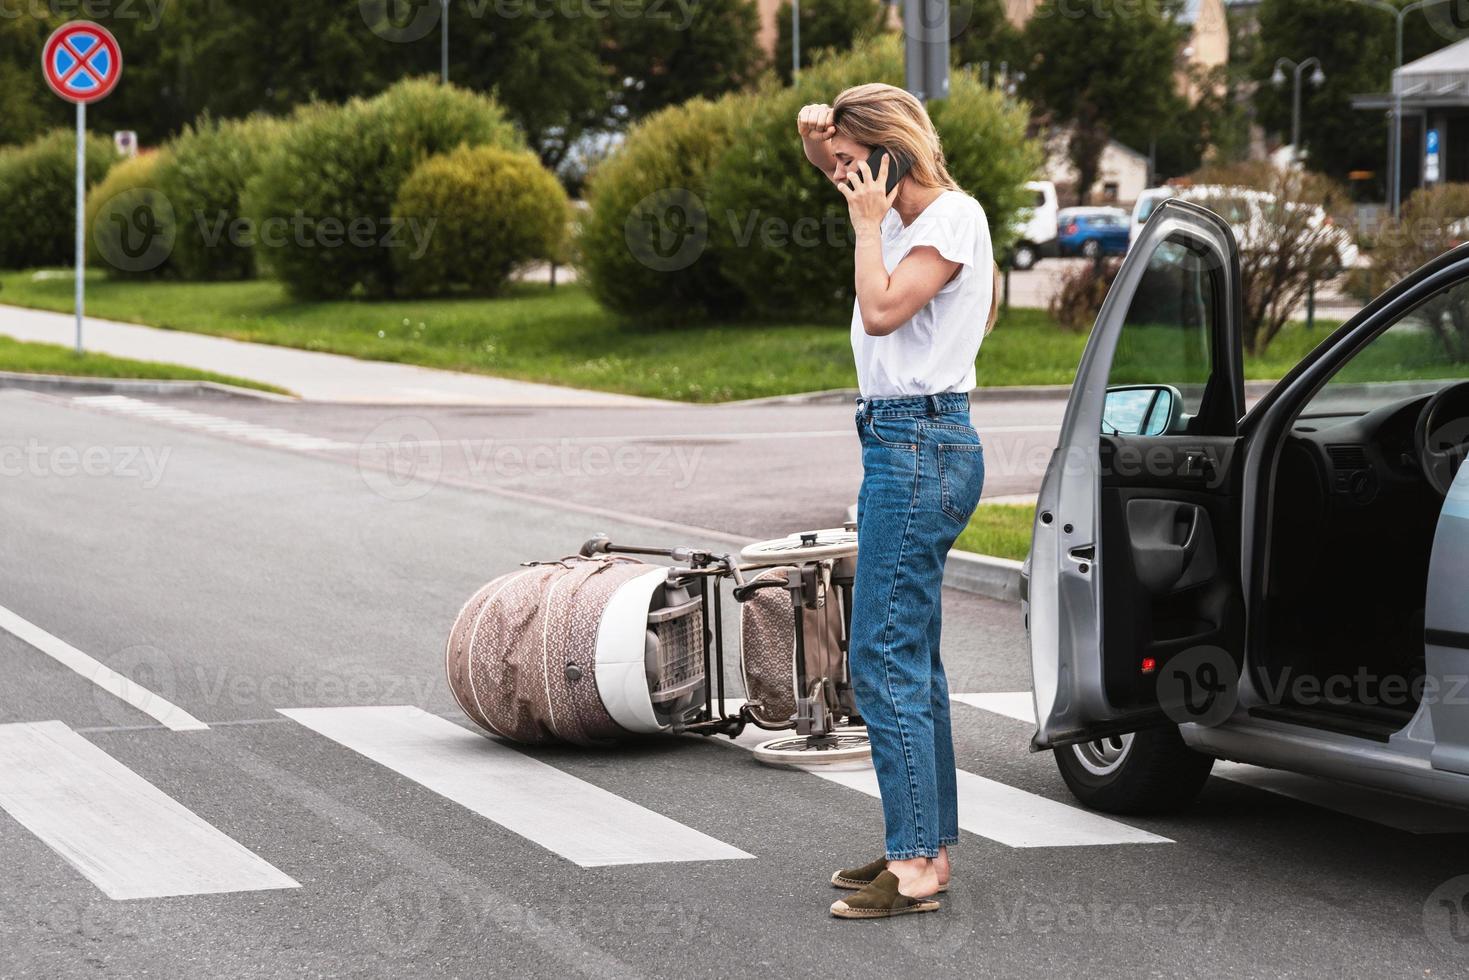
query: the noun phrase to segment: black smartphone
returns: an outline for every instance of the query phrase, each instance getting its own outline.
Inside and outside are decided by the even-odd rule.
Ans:
[[[875,180],[878,176],[883,158],[886,156],[891,158],[885,192],[890,194],[909,169],[909,165],[898,155],[892,153],[884,147],[879,146],[872,152],[867,161],[868,167]]]

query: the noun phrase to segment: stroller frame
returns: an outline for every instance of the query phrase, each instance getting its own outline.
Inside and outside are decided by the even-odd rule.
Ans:
[[[852,593],[851,582],[833,582],[824,572],[830,567],[817,560],[797,564],[798,574],[762,581],[749,581],[746,574],[774,567],[769,563],[738,563],[728,554],[690,547],[662,548],[616,544],[604,533],[589,538],[579,550],[582,557],[616,554],[664,557],[676,563],[668,571],[669,581],[696,591],[703,608],[711,612],[704,619],[701,640],[705,682],[704,703],[697,720],[678,730],[737,738],[747,725],[773,731],[795,730],[810,748],[836,748],[839,742],[838,722],[843,719],[847,728],[863,726],[855,702],[848,663]],[[733,595],[737,602],[745,602],[759,590],[781,587],[789,592],[794,618],[796,712],[787,726],[763,724],[754,716],[748,699],[734,714],[727,711],[721,581],[727,578],[734,582]],[[804,629],[806,610],[816,610],[824,589],[840,603],[841,623],[839,646],[842,654],[840,676],[807,677]],[[815,532],[800,535],[803,544],[816,544]],[[849,521],[846,530],[856,530]]]

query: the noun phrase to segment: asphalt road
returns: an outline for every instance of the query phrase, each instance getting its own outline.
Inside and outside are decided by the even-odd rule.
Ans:
[[[617,480],[558,473],[476,483],[444,462],[437,474],[360,453],[361,437],[384,421],[371,413],[304,406],[187,405],[225,420],[208,427],[155,401],[153,411],[0,391],[0,608],[111,669],[69,670],[37,646],[0,631],[0,861],[0,975],[11,976],[899,976],[1141,976],[1458,975],[1469,971],[1469,948],[1437,925],[1439,886],[1467,870],[1462,833],[1412,833],[1227,779],[1212,779],[1194,810],[1174,818],[1107,821],[1074,809],[1048,755],[1026,752],[1031,727],[1000,712],[956,703],[956,753],[974,797],[942,912],[867,924],[829,918],[830,871],[875,857],[883,833],[877,800],[840,782],[761,766],[739,748],[692,736],[606,750],[517,750],[468,735],[442,677],[443,639],[462,602],[485,581],[527,559],[565,555],[590,534],[709,546],[838,519],[854,488],[847,436],[748,438],[748,433],[841,430],[850,409],[752,410],[743,428],[731,409],[664,419],[605,410],[576,415],[439,412],[425,416],[441,438],[560,439],[569,432],[627,445],[633,432],[699,440],[707,457],[682,490],[646,473]],[[1024,636],[1015,606],[946,591],[944,649],[953,693],[1025,692],[1030,684]],[[546,780],[607,801],[722,857],[585,866],[562,855],[572,843],[544,843],[567,816],[557,795],[524,793]],[[103,858],[54,846],[80,824],[156,838],[183,811],[196,820],[157,864],[228,837],[212,873],[256,882],[251,890],[115,899],[94,881],[153,881],[167,869],[127,862],[134,843],[125,833]],[[371,720],[401,717],[373,706],[410,706],[467,771],[463,783],[431,788],[411,766],[379,763],[279,709],[364,709]],[[520,820],[494,819],[448,797],[478,787]],[[170,730],[143,688],[208,726],[203,730]],[[53,756],[97,777],[45,792],[63,774],[32,769]],[[139,709],[105,688],[111,675],[129,679]],[[714,532],[651,527],[657,517]],[[507,767],[499,777],[475,767],[487,758]],[[1060,843],[1066,833],[1094,835],[1093,844]],[[996,839],[1020,832],[1034,847]]]

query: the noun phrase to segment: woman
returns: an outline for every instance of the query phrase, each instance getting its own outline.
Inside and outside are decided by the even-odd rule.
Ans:
[[[884,856],[864,866],[837,871],[831,882],[856,893],[831,905],[833,915],[848,918],[876,918],[940,908],[932,896],[946,889],[950,874],[949,847],[958,841],[956,781],[947,684],[939,653],[941,586],[946,555],[980,499],[984,470],[981,443],[969,417],[968,391],[975,385],[975,357],[993,318],[995,264],[984,210],[948,174],[938,136],[921,102],[902,89],[875,83],[847,89],[830,105],[807,105],[798,113],[798,127],[807,156],[845,195],[855,236],[856,301],[850,326],[860,392],[856,421],[864,468],[857,513],[859,540],[849,659],[857,706],[868,727],[887,833]],[[867,159],[879,146],[889,151],[873,174]],[[885,189],[895,164],[903,175],[890,193]]]

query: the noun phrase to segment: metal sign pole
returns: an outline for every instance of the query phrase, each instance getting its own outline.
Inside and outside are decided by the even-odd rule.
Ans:
[[[76,107],[76,230],[75,253],[75,345],[77,354],[83,354],[84,293],[85,267],[85,205],[86,183],[86,102],[77,102]]]

